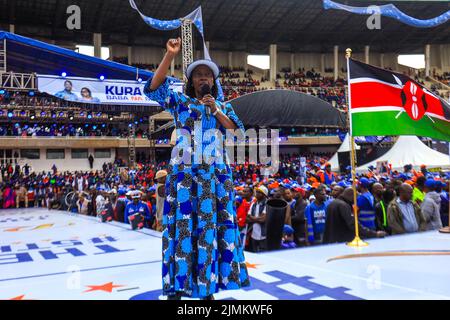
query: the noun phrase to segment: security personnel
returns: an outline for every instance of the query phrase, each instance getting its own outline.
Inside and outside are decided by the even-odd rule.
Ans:
[[[151,219],[150,212],[147,204],[141,201],[142,192],[138,191],[134,191],[131,196],[132,200],[132,202],[128,203],[125,209],[124,214],[124,219],[126,223],[130,223],[129,222],[128,218],[133,215],[137,213],[139,213],[143,215],[145,219],[147,227]]]

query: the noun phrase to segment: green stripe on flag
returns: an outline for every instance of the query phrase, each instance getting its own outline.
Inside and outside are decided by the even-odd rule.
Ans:
[[[396,117],[399,111],[380,111],[378,112],[361,112],[352,114],[352,136],[367,136],[398,135],[412,135],[429,137],[440,140],[450,141],[450,122],[441,120],[433,117],[433,121],[426,115],[418,121],[413,121],[405,111],[397,118]]]

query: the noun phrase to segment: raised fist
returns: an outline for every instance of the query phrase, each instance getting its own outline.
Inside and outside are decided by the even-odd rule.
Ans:
[[[181,48],[181,38],[176,38],[178,39],[169,39],[166,45],[167,50],[168,52],[173,54],[176,55],[178,54]]]

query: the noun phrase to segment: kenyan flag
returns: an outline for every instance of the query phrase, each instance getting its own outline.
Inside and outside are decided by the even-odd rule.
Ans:
[[[450,105],[407,76],[382,69],[352,59],[348,60],[349,81],[349,89],[352,136],[407,135],[425,136],[441,140],[450,141]]]

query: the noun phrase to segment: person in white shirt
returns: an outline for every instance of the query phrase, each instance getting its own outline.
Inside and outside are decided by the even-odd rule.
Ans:
[[[249,233],[251,230],[250,245],[251,251],[256,252],[260,252],[265,250],[266,246],[266,230],[265,226],[266,214],[266,206],[268,194],[268,190],[265,186],[261,186],[256,188],[256,192],[255,196],[256,200],[255,202],[251,204],[247,218],[247,222],[249,225]]]
[[[99,188],[98,191],[101,192],[97,195],[96,200],[96,210],[97,216],[101,215],[101,213],[104,209],[105,208],[106,200],[103,194],[106,191],[102,188]]]

